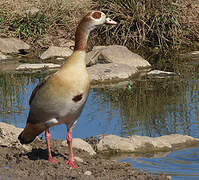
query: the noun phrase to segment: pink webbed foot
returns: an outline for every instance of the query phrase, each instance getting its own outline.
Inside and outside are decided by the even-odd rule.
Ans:
[[[51,157],[49,157],[48,160],[49,161],[53,163],[59,163]]]
[[[77,166],[73,163],[75,162],[73,162],[69,160],[65,163],[71,166],[73,168],[77,168]]]

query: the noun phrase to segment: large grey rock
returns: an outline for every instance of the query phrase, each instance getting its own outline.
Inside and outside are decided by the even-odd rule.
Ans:
[[[70,48],[66,47],[60,47],[54,46],[50,46],[46,51],[41,54],[40,58],[43,59],[47,59],[53,57],[69,57],[72,53],[73,52]]]
[[[20,65],[15,69],[18,70],[33,70],[45,68],[58,68],[62,66],[58,64],[49,63],[37,64],[28,64],[25,63]]]
[[[29,145],[21,145],[19,142],[17,138],[20,133],[21,133],[23,129],[19,128],[17,128],[14,126],[6,123],[0,122],[0,146],[12,147],[21,148],[27,151],[31,151],[32,147]]]
[[[21,40],[20,39],[12,38],[0,38],[0,51],[4,53],[19,53],[19,50],[26,50],[30,48],[30,46]]]
[[[108,63],[110,64],[97,64],[87,68],[89,76],[91,80],[91,83],[100,82],[107,82],[123,80],[127,79],[138,72],[137,68],[128,66],[129,65],[113,63]]]
[[[109,46],[105,47],[107,48],[102,48],[102,50],[100,52],[99,58],[99,62],[108,63],[119,63],[129,65],[130,67],[143,68],[147,68],[151,66],[148,61],[147,61],[137,54],[134,53],[129,50],[128,49],[127,47],[123,46],[116,45],[113,45]]]
[[[124,152],[144,152],[165,151],[169,151],[173,149],[174,148],[181,148],[190,146],[199,142],[199,139],[194,138],[186,135],[174,134],[170,135],[155,138],[143,136],[134,136],[127,138],[125,138],[113,135],[107,135],[101,138],[101,139],[97,145],[97,149],[100,151],[108,151],[108,150]]]
[[[73,145],[74,148],[83,150],[87,152],[91,155],[95,155],[96,153],[93,149],[90,144],[89,144],[85,141],[79,138],[73,138],[73,143],[72,141]],[[68,146],[67,143],[67,141],[63,141],[62,144],[64,146]]]

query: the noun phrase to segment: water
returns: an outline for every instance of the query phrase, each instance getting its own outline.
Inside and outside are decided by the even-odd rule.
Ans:
[[[199,75],[197,69],[196,72],[186,75],[182,80],[181,78],[159,81],[154,81],[150,80],[146,81],[140,80],[133,83],[131,90],[124,90],[118,89],[113,91],[98,89],[91,89],[88,100],[75,128],[73,132],[73,137],[77,137],[84,138],[101,134],[115,134],[125,137],[131,135],[144,135],[154,137],[175,133],[186,134],[199,139]],[[123,161],[127,161],[131,163],[133,167],[140,168],[145,170],[154,174],[158,174],[162,172],[172,176],[172,179],[199,179],[199,146],[171,152],[148,155],[141,157],[133,155],[126,155],[114,158]],[[1,75],[0,78],[0,110],[0,121],[9,123],[22,128],[24,128],[29,109],[28,102],[29,97],[32,91],[42,77],[38,76],[34,77],[24,76]],[[50,129],[53,138],[60,139],[65,139],[66,135],[66,128],[64,124]]]

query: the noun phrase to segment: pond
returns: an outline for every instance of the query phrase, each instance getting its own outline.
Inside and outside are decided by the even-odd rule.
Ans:
[[[117,88],[107,89],[92,88],[89,95],[88,100],[75,128],[73,132],[73,137],[85,138],[102,134],[113,134],[125,137],[133,135],[142,135],[154,137],[176,133],[189,135],[199,139],[199,70],[198,65],[193,64],[194,70],[183,74],[178,78],[172,78],[161,80],[148,79],[147,81],[143,79],[136,80],[128,84],[128,88],[124,89]],[[189,148],[165,153],[139,155],[129,154],[107,157],[111,159],[116,159],[120,161],[127,161],[131,163],[133,167],[140,168],[150,172],[155,175],[164,172],[172,177],[172,179],[199,179],[199,146]],[[0,77],[0,121],[15,125],[16,127],[24,128],[29,109],[28,100],[32,91],[37,84],[45,75],[22,75],[2,74]],[[50,129],[53,138],[58,139],[65,139],[66,135],[66,128],[64,124]]]

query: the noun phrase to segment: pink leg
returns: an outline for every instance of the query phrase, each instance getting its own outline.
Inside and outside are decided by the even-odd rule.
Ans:
[[[72,131],[67,131],[67,138],[66,139],[68,144],[69,150],[69,160],[65,163],[69,164],[72,168],[77,168],[77,167],[74,163],[74,158],[72,148]]]
[[[48,152],[49,156],[48,159],[50,162],[57,163],[57,161],[55,161],[52,157],[50,145],[50,136],[51,136],[48,128],[45,132],[45,135],[47,144]]]

